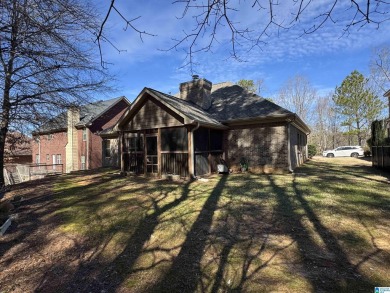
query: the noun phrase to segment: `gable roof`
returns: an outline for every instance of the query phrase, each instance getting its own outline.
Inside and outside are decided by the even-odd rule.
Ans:
[[[189,120],[198,122],[204,125],[213,125],[219,127],[223,127],[223,125],[209,113],[205,111],[200,107],[195,104],[167,94],[149,88],[148,90],[157,95],[160,100],[166,103],[179,112],[186,116]]]
[[[175,96],[169,95],[150,88],[145,88],[138,96],[132,105],[119,122],[118,125],[119,128],[125,124],[131,115],[138,111],[142,103],[148,94],[185,119],[183,124],[194,124],[199,123],[200,125],[218,128],[227,128],[227,125],[234,123],[240,123],[244,124],[275,121],[286,121],[291,122],[306,133],[310,133],[310,129],[307,126],[297,115],[286,109],[274,103],[255,94],[249,92],[240,86],[229,83],[221,83],[211,91],[211,106],[205,110],[190,101],[186,101]]]
[[[97,103],[92,103],[88,105],[81,107],[80,112],[80,122],[76,124],[76,128],[78,126],[84,126],[90,123],[91,123],[99,117],[101,116],[108,111],[119,102],[123,100],[129,105],[131,104],[130,103],[126,98],[125,96],[120,96],[120,97],[108,100],[96,102]]]
[[[84,105],[79,108],[80,112],[80,121],[74,126],[79,127],[86,126],[87,124],[91,123],[96,119],[101,116],[110,109],[118,103],[123,100],[129,105],[131,104],[124,95],[119,97],[103,101],[102,100],[97,102],[91,103]],[[57,116],[50,120],[45,124],[38,129],[37,133],[41,133],[55,131],[63,131],[67,129],[67,112],[62,112]]]
[[[142,103],[147,99],[148,95],[155,99],[171,110],[176,113],[180,116],[184,118],[184,124],[194,124],[198,123],[204,126],[210,126],[216,128],[227,128],[210,114],[206,112],[198,106],[190,102],[185,101],[181,99],[158,91],[150,88],[144,88],[130,107],[127,112],[123,115],[121,120],[118,123],[118,127],[122,126],[127,121],[126,117],[128,117],[135,113],[139,108]]]

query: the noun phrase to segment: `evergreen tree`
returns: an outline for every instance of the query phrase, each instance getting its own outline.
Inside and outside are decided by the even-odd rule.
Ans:
[[[344,79],[341,85],[336,87],[333,99],[336,105],[336,110],[342,117],[342,125],[348,128],[346,132],[347,135],[356,135],[359,146],[362,144],[364,138],[368,135],[371,122],[377,118],[384,106],[379,97],[374,94],[372,90],[368,86],[368,79],[363,76],[362,74],[355,70],[348,76]]]
[[[238,81],[237,84],[238,85],[250,92],[255,93],[257,92],[257,88],[254,81],[252,80],[250,80],[242,79]]]

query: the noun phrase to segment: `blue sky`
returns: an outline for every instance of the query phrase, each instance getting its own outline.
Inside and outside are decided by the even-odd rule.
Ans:
[[[305,75],[320,94],[325,94],[341,84],[342,80],[355,69],[366,75],[369,75],[369,63],[373,48],[390,44],[390,21],[382,23],[378,28],[375,24],[353,27],[348,34],[342,34],[346,24],[344,17],[352,12],[346,0],[337,7],[333,18],[336,23],[329,21],[320,29],[313,33],[302,36],[303,28],[308,28],[322,18],[316,18],[320,12],[328,9],[330,0],[323,0],[311,5],[293,29],[277,31],[274,27],[268,31],[269,35],[262,39],[265,43],[259,47],[248,51],[249,47],[245,41],[237,50],[244,62],[239,62],[228,57],[231,50],[230,33],[222,26],[218,31],[218,41],[212,48],[212,52],[195,54],[195,73],[215,83],[226,81],[236,82],[240,79],[263,79],[266,89],[263,95],[269,97],[275,95],[286,80],[296,74]],[[123,31],[125,25],[115,13],[111,14],[105,28],[105,33],[113,44],[122,51],[118,53],[115,48],[107,44],[103,45],[103,57],[106,62],[111,63],[108,67],[110,73],[116,76],[115,85],[117,89],[113,96],[124,95],[132,102],[144,87],[150,87],[168,93],[177,93],[180,82],[191,80],[190,67],[181,68],[185,62],[186,53],[182,50],[163,51],[176,43],[172,39],[181,37],[183,32],[190,33],[195,22],[189,13],[184,19],[177,19],[183,14],[183,4],[173,4],[168,1],[144,1],[116,0],[116,5],[124,16],[130,19],[141,16],[134,24],[139,29],[157,36],[143,36],[143,43],[136,32],[130,29]],[[250,6],[253,1],[241,1],[238,7],[240,13],[232,14],[232,18],[237,26],[248,27],[259,30],[265,26],[267,14],[261,14]],[[293,1],[285,1],[277,7],[276,17],[287,25],[292,12],[297,7],[282,6]],[[109,1],[101,1],[102,15],[108,7]],[[199,40],[199,44],[207,44],[207,32],[204,38]],[[184,48],[189,46],[184,43]]]

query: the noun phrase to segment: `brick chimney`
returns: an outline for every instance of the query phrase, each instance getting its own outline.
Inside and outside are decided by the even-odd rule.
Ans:
[[[180,84],[180,98],[184,100],[189,101],[197,105],[206,110],[211,106],[211,93],[212,83],[204,78],[200,79],[198,75],[193,75],[193,80],[186,82]]]

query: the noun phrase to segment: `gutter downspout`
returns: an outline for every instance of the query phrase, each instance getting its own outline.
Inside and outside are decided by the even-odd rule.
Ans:
[[[89,143],[90,143],[89,141],[90,137],[89,132],[90,132],[89,128],[86,127],[86,141],[87,157],[86,159],[87,163],[87,168],[85,169],[89,170],[90,168],[90,156]]]
[[[291,122],[292,121],[288,122],[287,129],[287,134],[288,150],[288,170],[290,173],[294,173],[293,172],[291,165],[291,137],[290,130]]]
[[[193,178],[196,179],[195,172],[195,156],[194,139],[194,131],[195,131],[200,127],[200,123],[196,121],[197,125],[194,129],[191,130],[191,141],[192,147],[191,145],[192,151],[192,156],[191,161],[192,159],[191,173]]]
[[[41,137],[39,134],[38,144],[38,148],[39,162],[36,163],[40,164],[41,162],[41,138],[39,137]]]

